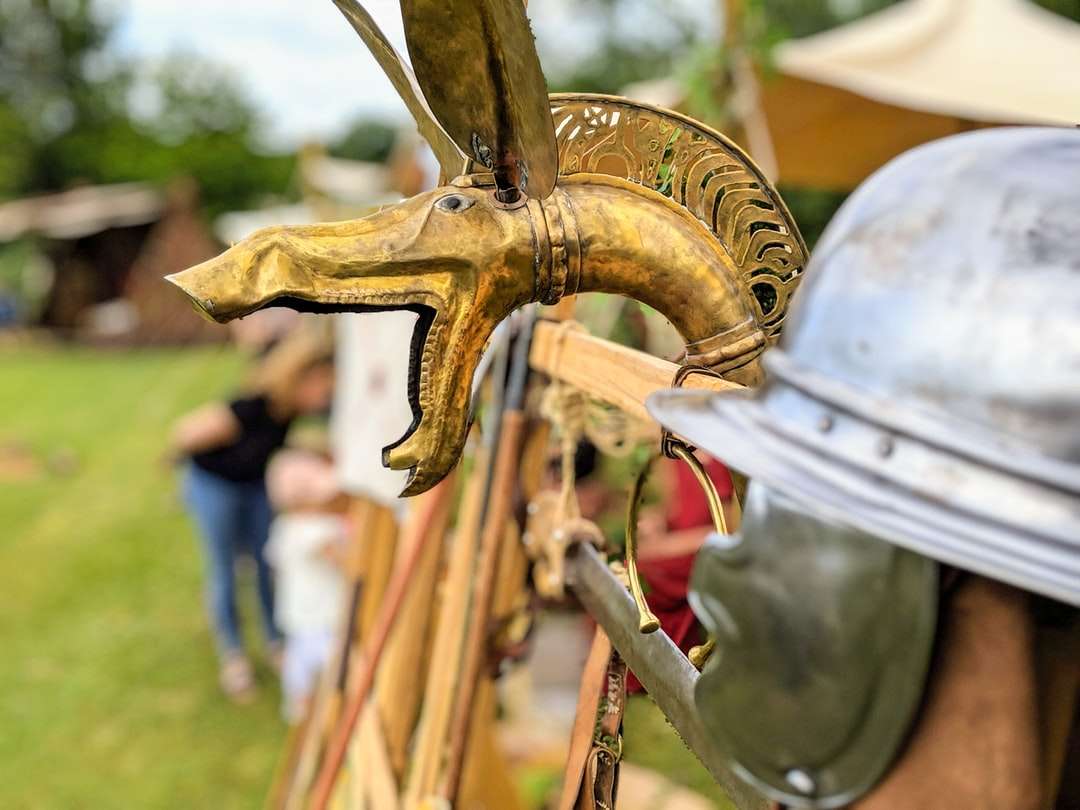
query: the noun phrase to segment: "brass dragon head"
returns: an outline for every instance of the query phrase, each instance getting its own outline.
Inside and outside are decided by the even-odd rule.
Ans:
[[[667,316],[686,340],[688,360],[720,370],[738,381],[753,385],[761,378],[756,358],[777,333],[805,259],[805,246],[778,194],[740,149],[717,133],[678,114],[605,96],[547,96],[523,5],[495,0],[402,0],[414,76],[355,0],[334,0],[392,79],[452,182],[358,220],[301,227],[273,227],[257,232],[214,259],[170,277],[204,313],[221,323],[271,305],[321,312],[409,309],[420,315],[411,352],[410,397],[415,419],[406,436],[384,450],[383,462],[391,468],[412,470],[404,495],[418,494],[436,484],[457,463],[467,434],[472,377],[487,339],[501,320],[530,300],[553,304],[564,295],[588,291],[614,292],[644,301]],[[438,31],[454,31],[450,43]]]

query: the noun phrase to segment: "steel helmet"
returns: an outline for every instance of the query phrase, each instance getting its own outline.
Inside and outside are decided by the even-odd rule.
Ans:
[[[778,347],[766,354],[767,384],[752,393],[705,395],[674,391],[653,395],[649,407],[658,421],[742,471],[819,510],[912,551],[1075,605],[1080,605],[1080,130],[1032,127],[992,129],[950,137],[910,151],[869,178],[840,209],[814,253]]]
[[[847,804],[874,784],[894,757],[918,706],[933,640],[937,560],[1080,606],[1080,132],[1060,128],[992,129],[951,137],[906,153],[867,180],[842,207],[813,254],[779,344],[763,357],[768,379],[760,390],[743,393],[663,392],[650,397],[650,411],[665,426],[752,477],[741,534],[708,542],[697,560],[690,596],[696,612],[718,638],[719,654],[700,679],[695,695],[705,722],[728,751],[737,770],[764,791],[792,805],[831,807]]]

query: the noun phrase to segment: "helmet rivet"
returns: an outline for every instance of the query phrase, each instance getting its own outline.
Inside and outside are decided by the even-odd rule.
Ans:
[[[804,795],[810,795],[816,790],[816,784],[813,778],[804,770],[795,768],[788,771],[785,775],[785,779],[795,790]]]
[[[818,430],[822,433],[827,433],[831,431],[835,423],[834,417],[829,414],[824,414],[818,419],[817,426]]]
[[[883,436],[878,440],[877,447],[878,455],[885,459],[891,456],[895,448],[895,443],[892,437],[888,436]]]

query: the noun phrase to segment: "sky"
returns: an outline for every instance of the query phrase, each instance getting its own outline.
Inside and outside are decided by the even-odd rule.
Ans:
[[[227,66],[265,112],[273,130],[269,140],[297,143],[309,137],[323,137],[337,133],[361,112],[392,119],[407,120],[405,109],[365,47],[329,0],[113,0],[119,20],[115,44],[121,52],[153,61],[178,52],[195,54]],[[397,0],[367,0],[365,5],[400,52],[404,52],[404,40]]]
[[[228,66],[266,114],[271,128],[268,139],[271,144],[294,145],[310,138],[331,139],[362,114],[407,122],[408,114],[371,56],[330,0],[103,0],[103,4],[119,20],[115,45],[123,53],[152,61],[177,52],[195,54]],[[594,32],[575,10],[575,0],[531,0],[529,10],[545,64],[586,54]],[[364,0],[364,4],[402,55],[406,53],[398,0]],[[640,28],[643,21],[634,19],[642,0],[627,2],[626,25]],[[661,0],[708,7],[704,0]]]

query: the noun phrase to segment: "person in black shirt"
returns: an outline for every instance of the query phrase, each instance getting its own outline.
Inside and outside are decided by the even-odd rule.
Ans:
[[[234,563],[238,552],[247,551],[255,558],[262,629],[272,661],[280,656],[281,636],[273,621],[273,576],[263,556],[272,515],[263,478],[272,453],[282,447],[292,421],[299,415],[320,412],[328,408],[333,386],[333,363],[329,341],[312,331],[298,330],[266,355],[245,394],[226,402],[208,404],[180,419],[172,433],[173,454],[189,461],[184,482],[185,500],[201,535],[206,558],[208,608],[221,660],[221,685],[228,696],[243,703],[254,695],[253,669],[243,649],[236,608]]]

